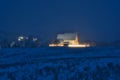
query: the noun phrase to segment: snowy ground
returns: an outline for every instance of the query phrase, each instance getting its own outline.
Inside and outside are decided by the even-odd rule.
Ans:
[[[46,47],[42,48],[27,48],[5,49],[0,49],[0,80],[120,80],[120,47],[100,47],[82,48],[51,48]]]

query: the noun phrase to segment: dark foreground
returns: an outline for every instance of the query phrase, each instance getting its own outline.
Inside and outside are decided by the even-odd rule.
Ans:
[[[73,49],[55,48],[47,48],[29,49],[1,49],[0,52],[0,80],[120,80],[120,50],[117,46],[117,48],[111,47],[107,48],[103,47],[105,48],[95,48],[77,49]]]

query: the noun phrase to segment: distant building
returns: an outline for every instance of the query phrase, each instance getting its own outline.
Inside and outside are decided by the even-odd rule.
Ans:
[[[75,44],[79,44],[78,38],[77,34],[73,33],[66,33],[64,34],[58,34],[57,38],[60,42],[60,44],[66,45],[71,44],[69,45]]]
[[[18,36],[16,40],[12,41],[11,40],[10,46],[11,48],[16,47],[39,47],[40,46],[40,42],[38,38],[30,36],[31,37],[27,36]]]
[[[91,45],[87,44],[80,44],[79,42],[77,33],[65,33],[63,34],[59,34],[57,35],[57,39],[59,43],[56,44],[56,43],[49,44],[50,47],[60,46],[63,47],[61,46],[74,47],[89,47]]]

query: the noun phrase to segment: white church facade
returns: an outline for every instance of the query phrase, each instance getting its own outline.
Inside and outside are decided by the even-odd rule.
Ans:
[[[62,34],[58,34],[57,36],[57,40],[60,42],[56,44],[54,43],[48,45],[51,47],[65,47],[63,46],[72,47],[89,47],[91,45],[87,44],[80,44],[79,41],[77,33],[66,33]]]

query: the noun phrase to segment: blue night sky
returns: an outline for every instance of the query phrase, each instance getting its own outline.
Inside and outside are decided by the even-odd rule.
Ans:
[[[111,41],[120,40],[119,33],[120,35],[120,0],[0,0],[0,30],[8,32],[11,32],[21,34],[26,34],[38,36],[42,39],[51,39],[55,37],[57,35],[55,34],[66,32],[78,32],[80,40],[84,40],[103,41]]]

